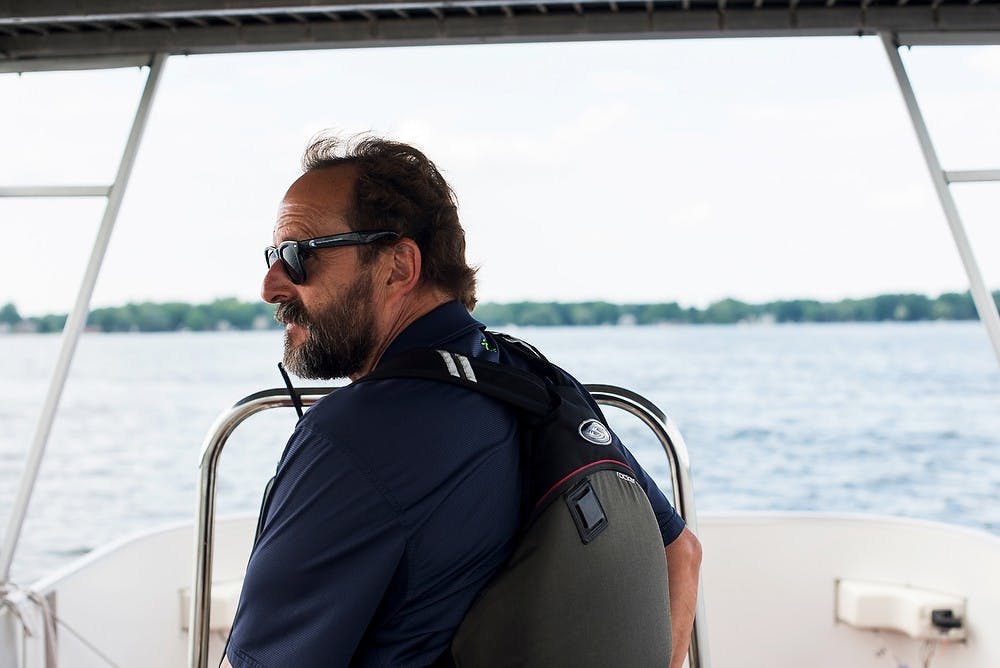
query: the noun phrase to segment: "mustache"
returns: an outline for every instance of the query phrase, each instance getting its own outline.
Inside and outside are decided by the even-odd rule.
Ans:
[[[276,309],[274,317],[277,322],[283,324],[291,324],[306,328],[309,324],[308,315],[300,302],[293,301],[280,303]]]

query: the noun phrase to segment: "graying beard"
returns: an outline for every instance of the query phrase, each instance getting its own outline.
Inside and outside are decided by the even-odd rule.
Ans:
[[[333,307],[336,315],[332,318],[314,318],[312,322],[300,322],[308,328],[309,335],[305,341],[296,348],[292,344],[286,331],[283,361],[286,368],[300,378],[324,380],[349,377],[360,372],[375,346],[370,329],[373,325],[366,302],[371,299],[371,285],[363,282],[371,277],[360,277],[358,282],[348,291],[340,305]],[[368,316],[360,321],[356,317],[362,313]],[[328,325],[332,319],[335,329],[331,330]],[[354,332],[353,338],[348,332]]]

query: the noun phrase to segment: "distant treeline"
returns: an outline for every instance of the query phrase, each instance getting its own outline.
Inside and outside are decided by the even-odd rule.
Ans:
[[[242,330],[276,328],[280,326],[273,320],[275,306],[262,302],[241,302],[233,297],[197,305],[179,302],[155,303],[149,302],[131,303],[118,307],[99,308],[91,311],[87,320],[87,328],[92,331],[111,332],[144,332]],[[61,331],[67,318],[66,314],[22,318],[13,303],[0,307],[0,331],[53,332]]]
[[[536,326],[688,324],[723,324],[750,323],[923,321],[930,320],[973,320],[978,317],[970,293],[946,293],[935,298],[914,294],[895,294],[833,302],[810,300],[791,300],[752,304],[730,299],[718,301],[703,309],[681,306],[675,302],[652,304],[616,304],[600,301],[572,303],[543,302],[485,303],[477,306],[474,316],[492,326],[513,325]],[[159,303],[146,302],[93,310],[88,317],[87,329],[104,332],[147,332],[269,329],[279,327],[273,318],[274,306],[260,302],[244,302],[229,298],[198,305],[177,302]],[[12,303],[0,308],[0,332],[52,332],[61,330],[66,320],[65,314],[22,318]],[[992,298],[1000,305],[1000,291],[995,291]]]
[[[753,304],[731,299],[723,299],[703,309],[681,306],[675,302],[652,304],[615,304],[604,302],[561,303],[545,302],[521,302],[506,304],[481,304],[474,313],[478,319],[492,325],[510,324],[544,326],[677,323],[682,324],[730,324],[750,322],[859,322],[949,320],[973,320],[978,318],[970,293],[945,293],[936,298],[915,294],[891,294],[862,299],[847,299],[835,302],[822,302],[814,300],[792,300]],[[1000,305],[1000,291],[995,291],[992,298]]]

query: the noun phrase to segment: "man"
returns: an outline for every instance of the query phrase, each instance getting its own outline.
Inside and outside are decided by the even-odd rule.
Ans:
[[[444,654],[468,607],[511,553],[520,510],[519,452],[515,417],[509,408],[476,392],[431,380],[389,379],[351,385],[318,402],[299,422],[281,458],[259,538],[251,556],[224,664],[240,668],[283,666],[428,666]],[[465,259],[465,240],[452,191],[431,161],[411,146],[372,137],[345,144],[334,138],[321,138],[310,146],[303,160],[305,173],[290,187],[281,204],[262,288],[263,299],[278,304],[276,318],[286,324],[284,362],[300,378],[360,378],[383,361],[413,347],[435,347],[500,362],[498,354],[469,312],[475,304],[475,276]],[[685,656],[695,605],[701,547],[652,482],[632,460],[652,504],[666,544],[674,644],[672,665],[680,666]]]

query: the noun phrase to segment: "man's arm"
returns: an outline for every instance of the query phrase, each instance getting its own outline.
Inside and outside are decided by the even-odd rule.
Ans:
[[[696,607],[702,549],[699,540],[686,526],[680,535],[665,548],[668,571],[672,643],[670,668],[681,668],[687,655]]]
[[[405,536],[393,508],[360,465],[354,452],[338,446],[301,424],[294,433],[275,480],[263,529],[250,556],[226,656],[235,668],[255,666],[348,665],[354,657],[404,554]]]

